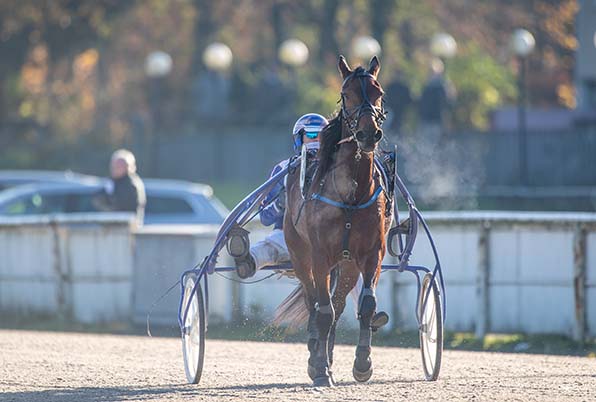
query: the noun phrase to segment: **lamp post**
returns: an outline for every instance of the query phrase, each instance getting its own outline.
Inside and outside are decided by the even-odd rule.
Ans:
[[[202,53],[202,59],[207,71],[201,73],[197,83],[198,87],[195,93],[195,100],[198,111],[198,117],[203,119],[203,124],[210,122],[214,122],[221,123],[227,118],[229,110],[229,104],[230,82],[228,73],[233,60],[233,54],[231,49],[225,43],[215,42],[207,46]]]
[[[363,64],[369,61],[373,56],[381,54],[381,47],[378,41],[374,38],[370,36],[364,35],[354,38],[352,45],[352,53],[355,58],[361,60]]]
[[[521,185],[528,185],[527,159],[527,130],[526,107],[526,71],[527,57],[533,50],[535,46],[535,40],[532,34],[528,31],[524,29],[516,29],[512,35],[510,44],[513,51],[516,55],[518,59],[518,149],[519,171],[519,180]]]
[[[309,49],[305,43],[298,39],[292,38],[293,39],[288,39],[282,42],[278,50],[278,57],[281,62],[287,66],[290,74],[290,89],[291,96],[288,98],[291,99],[289,106],[291,108],[291,112],[294,113],[297,105],[297,68],[304,65],[308,61],[309,55]],[[283,91],[283,85],[279,88]]]
[[[145,62],[145,72],[150,81],[149,98],[151,113],[151,123],[150,164],[152,175],[159,176],[158,151],[158,135],[160,131],[162,118],[161,111],[161,102],[163,82],[165,78],[171,71],[173,62],[171,57],[168,53],[161,51],[154,51],[147,56]]]

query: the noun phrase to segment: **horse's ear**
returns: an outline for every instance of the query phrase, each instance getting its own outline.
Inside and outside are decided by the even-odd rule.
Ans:
[[[377,56],[373,56],[369,64],[369,73],[375,77],[376,78],[377,77],[380,70],[380,63]]]
[[[343,55],[340,55],[338,63],[338,68],[341,74],[342,74],[342,78],[344,79],[352,73],[352,71],[347,63],[347,62]]]

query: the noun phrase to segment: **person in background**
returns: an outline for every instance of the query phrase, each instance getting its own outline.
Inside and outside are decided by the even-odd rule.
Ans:
[[[125,149],[119,149],[112,154],[110,165],[110,172],[111,180],[106,187],[105,191],[100,198],[96,202],[96,206],[103,211],[111,211],[134,212],[140,224],[143,222],[146,199],[144,184],[136,172],[136,161],[134,155],[129,151]]]
[[[406,113],[412,105],[413,101],[409,87],[405,81],[402,78],[400,73],[396,72],[392,80],[385,89],[386,97],[386,104],[389,113],[388,118],[389,122],[388,129],[392,136],[399,137]]]
[[[436,146],[441,140],[445,134],[447,119],[447,113],[454,101],[456,96],[456,92],[454,87],[451,82],[446,79],[444,75],[444,63],[439,59],[433,59],[431,63],[431,69],[430,76],[422,91],[421,95],[418,102],[418,108],[420,132],[426,141]]]

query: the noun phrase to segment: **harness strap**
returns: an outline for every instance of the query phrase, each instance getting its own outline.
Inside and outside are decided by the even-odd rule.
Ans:
[[[351,261],[351,253],[349,249],[349,243],[350,233],[352,226],[352,216],[355,211],[358,210],[367,208],[375,202],[383,189],[380,185],[375,191],[371,198],[365,203],[357,205],[349,205],[332,200],[323,196],[318,193],[312,193],[310,200],[318,200],[341,209],[345,212],[345,217],[346,217],[342,239],[342,256],[344,260]]]
[[[355,210],[364,209],[368,207],[374,203],[378,198],[382,190],[382,186],[379,186],[374,193],[370,199],[365,203],[357,205],[350,205],[332,200],[326,197],[325,197],[318,193],[314,193],[310,196],[312,200],[318,200],[328,204],[342,209],[349,210]]]
[[[353,209],[346,209],[345,212],[346,219],[342,239],[342,256],[344,260],[351,261],[351,253],[349,249],[349,243],[350,233],[352,225],[352,215],[354,211]]]

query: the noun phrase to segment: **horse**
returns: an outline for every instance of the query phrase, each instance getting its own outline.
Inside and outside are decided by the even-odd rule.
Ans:
[[[374,152],[383,135],[381,128],[385,115],[383,107],[383,90],[377,80],[381,64],[376,56],[371,59],[368,69],[361,67],[352,70],[342,55],[337,64],[343,81],[341,89],[341,109],[320,134],[319,165],[305,197],[299,184],[299,170],[287,176],[287,207],[284,219],[284,233],[292,265],[300,284],[277,309],[277,321],[296,322],[308,319],[308,373],[315,386],[333,386],[332,367],[336,324],[346,305],[346,296],[356,284],[361,273],[363,280],[358,306],[358,315],[360,330],[353,368],[353,377],[363,383],[372,377],[371,343],[372,333],[371,322],[376,312],[375,290],[379,277],[386,244],[386,235],[391,225],[390,200],[381,190],[380,180],[375,171]]]

